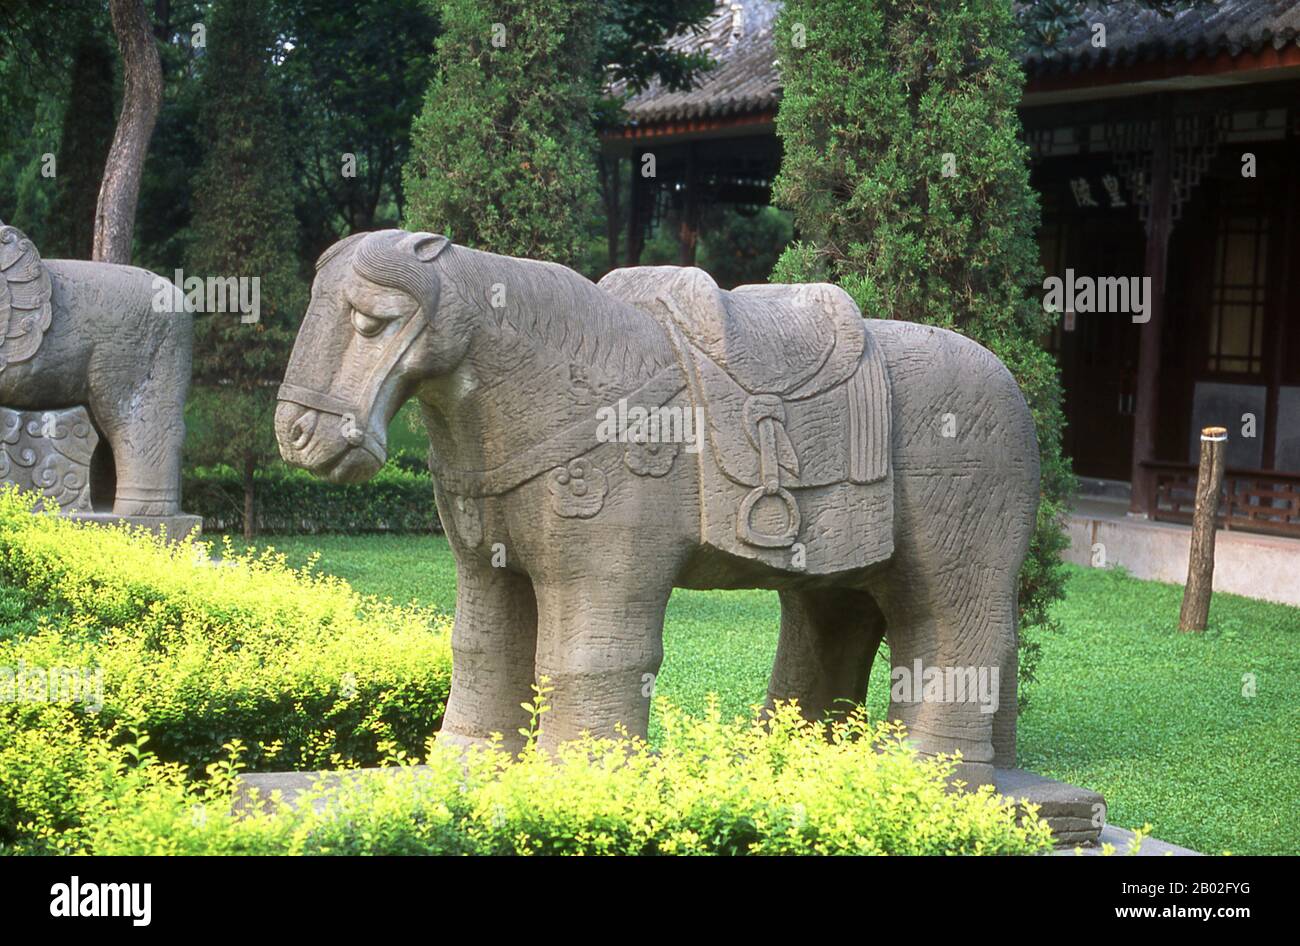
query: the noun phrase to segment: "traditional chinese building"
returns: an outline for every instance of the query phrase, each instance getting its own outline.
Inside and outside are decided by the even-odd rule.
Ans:
[[[1107,26],[1105,47],[1093,45],[1094,30],[1082,28],[1051,57],[1024,60],[1028,83],[1021,114],[1045,218],[1039,236],[1045,270],[1061,277],[1149,277],[1145,313],[1065,312],[1048,343],[1060,361],[1066,398],[1066,447],[1080,476],[1128,497],[1132,513],[1158,519],[1188,519],[1200,428],[1211,423],[1229,427],[1227,499],[1222,509],[1230,527],[1300,535],[1300,267],[1293,265],[1300,253],[1300,5],[1291,0],[1226,0],[1196,6],[1169,18],[1122,3],[1084,18]],[[683,263],[693,262],[701,210],[713,203],[766,204],[781,155],[773,124],[781,90],[771,31],[780,4],[767,0],[720,4],[706,31],[677,42],[709,53],[717,62],[689,92],[651,88],[628,103],[629,124],[605,137],[606,154],[633,158],[625,258],[637,262],[649,228],[672,208]],[[646,154],[657,164],[653,179],[638,173]]]

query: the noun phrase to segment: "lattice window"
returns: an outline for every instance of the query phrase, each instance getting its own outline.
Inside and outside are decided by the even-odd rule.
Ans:
[[[1263,337],[1264,331],[1268,217],[1261,211],[1249,212],[1235,211],[1221,215],[1217,227],[1207,344],[1207,370],[1218,373],[1260,374],[1263,368]]]

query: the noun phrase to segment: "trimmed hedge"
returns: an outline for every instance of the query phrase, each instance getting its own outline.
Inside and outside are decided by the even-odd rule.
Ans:
[[[290,534],[391,532],[402,533],[441,531],[435,506],[431,479],[423,460],[414,463],[404,456],[388,464],[368,483],[351,485],[333,484],[304,470],[277,463],[255,473],[257,532]],[[224,466],[186,468],[182,485],[185,511],[203,517],[203,529],[210,533],[237,533],[243,530],[243,482],[238,470]]]
[[[244,764],[255,770],[374,765],[395,750],[419,751],[440,722],[450,685],[449,620],[444,616],[359,595],[340,579],[289,569],[275,553],[236,555],[229,549],[215,562],[204,544],[168,545],[143,532],[85,525],[51,515],[31,515],[31,500],[8,488],[0,493],[0,710],[0,843],[46,831],[75,833],[87,814],[79,805],[94,806],[106,772],[96,768],[147,733],[150,755],[195,778],[226,755],[234,739],[244,746]],[[83,797],[75,788],[87,779],[101,784]]]

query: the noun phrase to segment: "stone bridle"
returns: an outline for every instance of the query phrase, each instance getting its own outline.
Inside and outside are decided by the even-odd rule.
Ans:
[[[347,446],[363,448],[382,463],[386,458],[386,450],[371,431],[371,416],[381,391],[395,368],[430,326],[437,310],[439,297],[439,279],[429,266],[450,243],[446,238],[426,233],[404,234],[400,240],[393,240],[392,235],[403,231],[381,231],[362,238],[349,262],[356,274],[386,288],[395,289],[413,296],[418,306],[385,350],[379,362],[369,370],[354,401],[298,384],[283,383],[278,390],[277,399],[340,418],[342,436]],[[409,243],[409,251],[396,247]],[[322,258],[319,269],[329,258]]]

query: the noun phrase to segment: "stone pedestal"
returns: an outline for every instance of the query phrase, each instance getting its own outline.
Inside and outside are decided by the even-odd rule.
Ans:
[[[120,516],[109,513],[93,512],[74,512],[69,516],[75,520],[110,526],[118,524],[124,524],[134,527],[142,527],[157,535],[164,533],[169,540],[181,541],[192,533],[196,535],[202,532],[202,517],[183,513],[172,516]]]
[[[1040,806],[1038,816],[1047,822],[1051,828],[1054,842],[1059,846],[1090,845],[1096,843],[1106,824],[1107,809],[1104,798],[1096,792],[1053,780],[1020,769],[996,769],[994,775],[995,788],[999,794]]]

